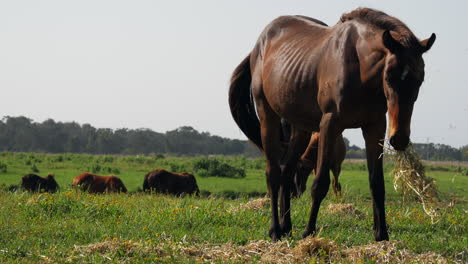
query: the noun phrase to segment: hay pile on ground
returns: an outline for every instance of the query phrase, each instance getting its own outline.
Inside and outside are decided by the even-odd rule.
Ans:
[[[252,200],[246,203],[243,203],[238,206],[230,208],[229,211],[232,212],[236,212],[244,210],[261,210],[268,207],[270,203],[270,198],[257,198],[259,199]]]
[[[108,241],[82,246],[74,246],[73,256],[69,258],[69,262],[80,262],[89,254],[97,253],[106,259],[113,260],[117,256],[131,256],[136,253],[143,254],[153,259],[157,258],[164,262],[169,260],[176,256],[184,258],[190,261],[198,261],[208,263],[249,263],[253,262],[264,263],[309,263],[313,262],[338,263],[434,263],[442,264],[448,263],[447,259],[438,254],[431,252],[420,254],[404,249],[398,249],[399,242],[392,241],[376,242],[362,246],[346,247],[337,245],[334,241],[325,238],[309,237],[297,242],[296,246],[292,247],[289,241],[272,242],[262,240],[252,241],[246,245],[241,246],[230,243],[222,244],[190,244],[186,242],[175,243],[170,241],[160,241],[157,246],[129,241]]]
[[[339,203],[335,204],[329,204],[327,208],[326,212],[334,214],[346,215],[350,215],[359,218],[361,218],[365,216],[362,212],[355,208],[353,204],[349,203],[341,204],[343,203]]]
[[[428,204],[439,200],[439,194],[434,179],[425,175],[425,171],[419,156],[415,151],[411,145],[404,151],[398,151],[394,152],[393,159],[395,163],[394,169],[392,172],[394,175],[394,187],[396,191],[401,191],[405,198],[417,198],[422,204],[423,208],[427,215],[431,216],[431,221],[434,223],[438,213]]]
[[[399,242],[391,241],[385,241],[381,242],[377,242],[362,246],[356,246],[348,248],[342,250],[342,256],[344,256],[347,262],[356,263],[362,262],[363,260],[368,261],[372,261],[378,263],[435,263],[439,264],[448,263],[447,259],[446,259],[440,255],[433,252],[428,252],[421,254],[417,254],[411,251],[404,249],[398,249]]]

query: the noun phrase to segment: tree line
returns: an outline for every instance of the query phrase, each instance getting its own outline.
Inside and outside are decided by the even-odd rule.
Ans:
[[[75,122],[57,122],[52,119],[48,119],[41,123],[36,122],[24,116],[16,117],[6,116],[0,122],[0,151],[66,153],[111,154],[144,154],[169,153],[179,155],[205,155],[212,154],[235,155],[245,154],[254,155],[256,150],[249,147],[247,141],[225,138],[213,135],[207,132],[200,132],[189,126],[185,126],[163,133],[156,132],[149,129],[123,129],[96,128],[88,124],[81,125]]]
[[[426,160],[439,161],[468,161],[468,145],[459,148],[455,148],[451,146],[443,144],[431,143],[412,143],[412,146],[422,159]],[[348,140],[345,137],[345,143],[347,151],[346,156],[347,159],[365,159],[366,157],[365,149],[360,148],[355,145],[350,145]]]
[[[148,129],[130,129],[124,128],[115,130],[107,128],[96,128],[88,124],[81,125],[75,122],[57,122],[52,119],[48,119],[41,123],[36,122],[24,116],[14,117],[6,116],[0,122],[0,151],[29,152],[66,153],[111,154],[146,154],[166,153],[178,155],[234,155],[261,156],[260,151],[248,141],[220,137],[206,132],[200,132],[189,126],[183,126],[173,130],[161,133]],[[457,149],[447,145],[430,143],[416,143],[412,145],[424,160],[441,160],[468,161],[468,145]],[[365,158],[365,150],[355,145],[350,145],[349,140],[345,138],[347,153],[346,158]]]

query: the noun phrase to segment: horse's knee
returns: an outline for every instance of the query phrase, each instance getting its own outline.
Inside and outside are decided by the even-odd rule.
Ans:
[[[279,187],[280,181],[281,170],[280,166],[270,165],[271,166],[267,166],[266,170],[265,170],[267,181],[269,185],[278,185]]]
[[[330,179],[325,177],[325,179],[321,180],[315,180],[312,186],[311,193],[312,191],[312,198],[322,200],[326,195],[329,189],[330,181]]]

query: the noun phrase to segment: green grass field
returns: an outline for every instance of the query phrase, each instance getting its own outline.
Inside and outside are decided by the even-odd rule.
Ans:
[[[67,154],[0,153],[0,164],[6,165],[6,169],[0,172],[0,244],[0,261],[4,263],[143,263],[264,262],[260,253],[249,259],[223,258],[208,258],[207,248],[228,245],[239,248],[261,240],[269,241],[268,234],[270,211],[268,206],[260,209],[233,211],[236,206],[249,201],[249,195],[266,193],[263,160],[237,157],[215,157],[230,166],[246,169],[246,178],[240,179],[196,176],[200,190],[212,193],[211,196],[177,198],[169,196],[140,193],[144,175],[152,169],[161,168],[177,171],[192,171],[195,158],[127,156],[102,156]],[[396,255],[409,251],[415,254],[427,254],[432,251],[450,262],[467,262],[467,245],[468,177],[464,173],[465,165],[431,165],[427,168],[427,175],[436,179],[441,195],[441,202],[437,204],[439,217],[434,225],[416,201],[405,201],[393,189],[390,164],[386,164],[387,215],[390,237],[399,251],[381,250],[375,255],[365,255],[357,261],[364,263],[374,263],[391,254]],[[340,247],[341,252],[361,246],[374,245],[372,231],[372,209],[365,165],[361,162],[345,162],[340,179],[344,192],[342,197],[336,197],[330,192],[323,204],[318,221],[319,237],[330,240]],[[102,175],[113,174],[120,176],[130,191],[126,194],[91,195],[72,189],[70,185],[73,177],[83,172],[93,170]],[[9,185],[18,184],[22,175],[38,170],[37,174],[44,176],[48,173],[54,173],[62,191],[55,194],[31,194],[20,191],[12,192],[7,190]],[[310,208],[310,194],[306,193],[299,199],[293,200],[292,209],[293,231],[292,236],[286,239],[291,248],[301,243],[301,234],[307,222]],[[343,258],[331,258],[332,253],[325,250],[311,252],[303,262],[337,262],[354,263],[342,253]],[[346,213],[333,213],[326,208],[335,203],[352,203],[362,216]]]

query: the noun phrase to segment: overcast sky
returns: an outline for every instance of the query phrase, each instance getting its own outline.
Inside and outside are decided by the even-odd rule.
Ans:
[[[431,142],[448,144],[457,147],[468,144],[468,37],[466,33],[468,1],[331,1],[273,1],[269,0],[203,1],[118,1],[82,0],[78,1],[50,0],[12,1],[0,0],[0,117],[24,115],[40,123],[49,117],[57,121],[87,123],[100,128],[149,128],[161,133],[185,125],[225,137],[245,139],[231,117],[227,101],[228,81],[233,70],[252,49],[259,34],[270,21],[281,15],[301,14],[319,19],[330,25],[335,24],[342,13],[364,6],[379,9],[404,21],[420,39],[424,39],[434,32],[438,36],[433,48],[424,56],[426,66],[426,77],[413,113],[412,142]],[[355,129],[345,133],[353,144],[364,145],[360,131]]]

